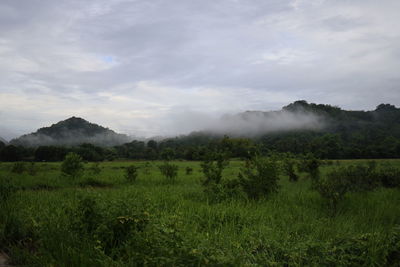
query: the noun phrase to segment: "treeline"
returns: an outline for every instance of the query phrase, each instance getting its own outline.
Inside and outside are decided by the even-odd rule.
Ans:
[[[59,146],[40,146],[36,148],[8,145],[0,142],[0,161],[18,161],[22,160],[41,161],[61,161],[68,152],[74,152],[80,155],[85,161],[98,161],[120,159],[139,159],[152,160],[163,159],[167,153],[171,159],[202,160],[209,151],[224,150],[230,157],[245,158],[255,151],[262,155],[267,155],[270,151],[283,152],[290,152],[294,154],[312,154],[316,157],[323,159],[345,159],[400,158],[400,109],[390,104],[382,104],[372,111],[347,111],[334,106],[310,103],[302,100],[294,102],[282,109],[292,112],[306,112],[322,118],[325,125],[324,129],[316,130],[283,131],[256,136],[252,138],[222,136],[205,132],[199,132],[184,136],[166,139],[158,142],[154,140],[144,142],[136,140],[124,144],[111,147],[102,147],[91,144],[83,144],[75,147]]]
[[[228,137],[211,139],[202,137],[192,143],[185,139],[178,138],[166,140],[159,142],[152,140],[146,142],[137,140],[118,146],[110,147],[112,148],[96,146],[92,144],[83,144],[75,147],[57,146],[40,146],[36,148],[31,148],[20,146],[9,145],[7,146],[0,142],[0,161],[62,161],[69,152],[73,152],[79,155],[86,161],[98,161],[122,159],[140,159],[151,160],[168,159],[201,160],[207,155],[209,151],[225,151],[229,157],[234,157],[245,158],[260,148],[253,140],[242,138],[230,138]]]
[[[218,137],[199,134],[160,141],[151,140],[147,142],[136,140],[119,146],[109,147],[102,147],[91,144],[83,144],[75,147],[53,146],[40,146],[36,148],[0,144],[0,161],[62,161],[67,153],[73,152],[79,155],[86,161],[100,161],[121,159],[148,160],[158,160],[167,158],[187,160],[203,160],[205,155],[210,151],[225,151],[232,158],[247,158],[256,151],[262,155],[268,155],[271,151],[280,152],[289,152],[295,154],[312,154],[316,157],[323,159],[349,159],[400,158],[400,139],[393,136],[388,136],[382,131],[371,129],[362,133],[356,133],[347,137],[342,134],[313,132],[294,132],[268,135],[255,139],[222,137]]]

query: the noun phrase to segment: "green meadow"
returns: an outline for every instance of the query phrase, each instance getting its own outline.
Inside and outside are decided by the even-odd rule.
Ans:
[[[118,162],[100,162],[94,171],[95,163],[85,163],[85,170],[82,176],[73,178],[61,174],[60,163],[25,163],[25,170],[20,173],[13,171],[15,163],[0,163],[1,191],[3,195],[0,210],[0,249],[9,256],[13,265],[32,266],[260,266],[400,266],[400,188],[377,187],[373,190],[347,193],[338,205],[337,211],[333,216],[326,201],[313,189],[307,173],[297,172],[300,180],[290,183],[288,176],[281,173],[279,177],[279,191],[264,198],[254,200],[240,194],[218,200],[212,199],[205,193],[201,181],[204,176],[199,162],[177,161],[172,162],[179,166],[177,178],[170,182],[160,174],[161,161],[122,161]],[[355,164],[368,164],[362,160],[325,161],[320,167],[321,177],[334,168]],[[232,160],[223,172],[223,179],[236,179],[245,162]],[[136,181],[128,182],[125,177],[125,168],[131,165],[139,167]],[[389,165],[400,168],[400,160],[377,160],[379,167]],[[186,172],[187,167],[194,169],[190,174]]]

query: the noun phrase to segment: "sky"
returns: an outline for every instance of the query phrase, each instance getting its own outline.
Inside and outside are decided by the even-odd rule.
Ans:
[[[8,140],[75,115],[119,132],[137,136],[176,135],[202,129],[204,122],[220,116],[250,110],[277,110],[294,101],[303,99],[309,102],[329,104],[352,110],[371,110],[381,103],[390,103],[400,107],[400,1],[394,0],[189,0],[0,0],[0,136]]]

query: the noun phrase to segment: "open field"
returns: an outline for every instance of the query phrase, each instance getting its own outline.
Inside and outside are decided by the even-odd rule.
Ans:
[[[59,163],[36,163],[34,175],[24,172],[20,174],[10,172],[14,163],[0,163],[0,177],[10,178],[12,186],[19,189],[7,200],[1,203],[0,218],[0,250],[4,250],[16,265],[49,266],[113,266],[172,265],[193,266],[204,265],[235,266],[239,265],[296,266],[372,266],[387,265],[398,266],[400,258],[400,189],[379,187],[370,192],[349,192],[339,204],[337,214],[333,217],[327,208],[327,204],[316,191],[310,189],[310,180],[305,173],[300,173],[299,182],[289,182],[287,175],[280,175],[279,191],[265,199],[250,200],[243,196],[230,197],[219,201],[211,201],[204,192],[200,182],[203,176],[199,162],[178,161],[173,162],[179,166],[178,176],[175,182],[168,182],[160,173],[158,167],[162,162],[137,162],[103,162],[99,164],[101,172],[95,175],[90,169],[93,163],[86,163],[83,177],[75,178],[61,176]],[[222,174],[225,179],[236,178],[244,162],[232,160]],[[338,166],[367,163],[361,160],[333,161],[320,167],[322,175]],[[125,167],[133,164],[140,167],[137,180],[129,184],[124,177]],[[400,168],[400,160],[377,160],[381,165],[390,164]],[[186,174],[185,167],[191,167],[194,173]]]

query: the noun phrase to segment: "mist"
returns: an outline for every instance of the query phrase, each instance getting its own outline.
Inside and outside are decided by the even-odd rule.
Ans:
[[[27,146],[31,147],[44,146],[44,145],[51,146],[61,146],[59,145],[68,146],[73,146],[88,143],[101,146],[109,146],[120,145],[128,142],[132,139],[126,135],[122,134],[116,134],[106,133],[98,134],[91,136],[85,135],[79,131],[73,130],[68,131],[64,131],[59,137],[55,138],[45,134],[37,133],[22,136],[17,139],[10,140],[10,144]]]
[[[302,110],[295,111],[283,110],[278,111],[271,111],[267,112],[259,111],[247,111],[242,113],[232,114],[228,114],[217,116],[205,113],[189,111],[183,112],[178,114],[176,113],[170,118],[169,125],[165,128],[175,132],[169,132],[170,136],[178,133],[185,134],[189,134],[190,132],[199,131],[222,135],[226,134],[232,136],[254,137],[265,134],[276,132],[299,130],[320,130],[327,126],[326,120],[323,116],[310,112]]]

